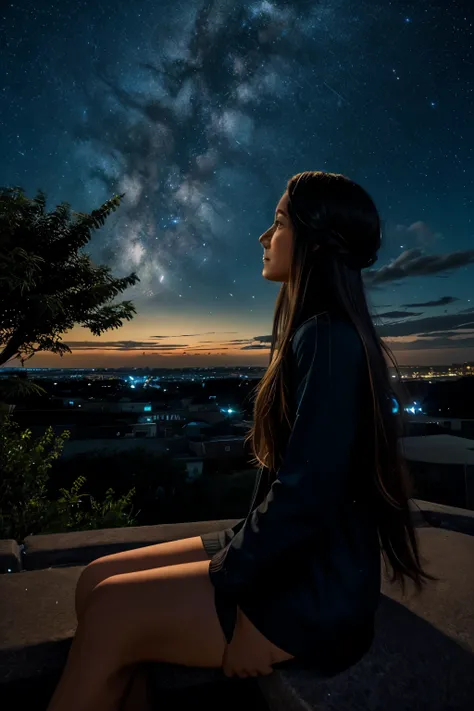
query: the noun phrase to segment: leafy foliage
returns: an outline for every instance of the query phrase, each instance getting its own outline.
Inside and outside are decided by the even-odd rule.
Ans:
[[[69,437],[69,432],[64,432],[56,438],[50,426],[41,438],[31,439],[31,430],[21,431],[9,416],[3,416],[0,422],[0,470],[2,474],[0,481],[0,538],[21,541],[29,535],[134,525],[135,521],[123,511],[130,503],[135,492],[132,488],[126,495],[117,500],[113,499],[114,491],[111,487],[107,490],[105,500],[99,503],[88,494],[79,492],[86,479],[80,475],[69,490],[60,488],[61,497],[55,501],[48,498],[47,490],[50,470],[54,461],[60,457],[64,443]],[[88,498],[90,505],[89,511],[84,503]]]

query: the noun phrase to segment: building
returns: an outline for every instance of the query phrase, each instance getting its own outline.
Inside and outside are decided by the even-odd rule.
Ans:
[[[463,437],[459,437],[447,434],[424,436],[411,436],[399,438],[402,452],[408,464],[415,488],[414,497],[442,504],[474,510],[474,441]]]

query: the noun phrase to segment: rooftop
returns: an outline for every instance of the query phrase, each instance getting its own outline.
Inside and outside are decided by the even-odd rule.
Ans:
[[[411,461],[420,461],[438,464],[457,464],[474,465],[474,444],[473,440],[448,434],[436,434],[434,435],[412,436],[400,438],[403,446],[404,456]]]

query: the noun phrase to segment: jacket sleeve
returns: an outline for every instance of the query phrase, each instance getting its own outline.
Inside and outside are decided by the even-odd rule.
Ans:
[[[281,562],[286,555],[324,531],[334,520],[335,509],[349,495],[346,476],[356,430],[360,376],[363,349],[357,333],[349,323],[333,322],[315,316],[296,331],[292,344],[296,389],[296,413],[283,462],[266,498],[249,516],[241,530],[232,538],[231,542],[211,559],[209,573],[215,592],[216,607],[228,643],[233,635],[239,596],[257,593],[258,577]]]

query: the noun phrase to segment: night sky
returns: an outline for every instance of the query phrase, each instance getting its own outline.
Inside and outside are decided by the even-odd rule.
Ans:
[[[0,93],[0,185],[21,185],[32,198],[40,188],[47,192],[47,210],[66,200],[74,211],[92,211],[116,193],[127,193],[120,207],[93,236],[87,248],[95,262],[110,264],[116,277],[135,271],[142,280],[117,300],[133,299],[138,312],[134,320],[97,338],[77,327],[63,337],[74,353],[62,357],[42,352],[27,362],[27,367],[267,365],[274,304],[280,285],[262,278],[262,248],[257,239],[273,222],[275,208],[292,174],[306,170],[323,170],[347,175],[367,189],[381,213],[385,241],[373,269],[365,271],[368,297],[380,335],[386,339],[400,364],[441,364],[474,360],[474,68],[472,3],[326,0],[280,2],[99,0],[84,2],[9,0],[0,3],[1,88]]]

